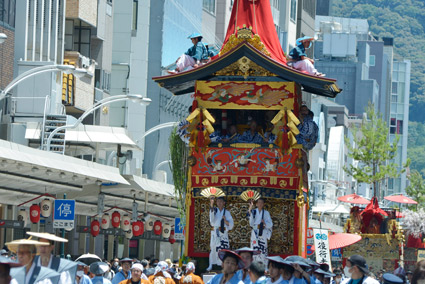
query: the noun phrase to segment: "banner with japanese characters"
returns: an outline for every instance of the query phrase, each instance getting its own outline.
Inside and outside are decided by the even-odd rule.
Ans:
[[[324,229],[313,229],[314,239],[315,252],[316,258],[316,262],[320,264],[325,263],[329,265],[330,269],[330,271],[332,271],[331,266],[331,258],[330,254],[329,245],[328,230]]]

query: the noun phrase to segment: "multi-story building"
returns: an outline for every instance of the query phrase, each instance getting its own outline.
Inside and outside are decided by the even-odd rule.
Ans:
[[[390,142],[393,142],[396,136],[398,136],[399,140],[397,148],[397,155],[394,160],[400,171],[407,160],[408,123],[409,115],[410,81],[411,62],[407,60],[402,61],[394,61],[393,64],[392,81],[391,98],[389,119],[390,135]],[[388,183],[383,196],[387,195],[401,193],[405,193],[407,181],[406,173],[402,173],[399,178],[392,178],[388,179]]]

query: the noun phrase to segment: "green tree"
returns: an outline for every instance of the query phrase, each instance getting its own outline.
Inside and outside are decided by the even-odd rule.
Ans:
[[[380,182],[389,177],[394,178],[398,177],[402,173],[398,169],[397,164],[391,161],[397,154],[397,146],[399,139],[398,135],[392,143],[388,142],[389,129],[386,123],[380,114],[376,112],[373,104],[369,104],[366,110],[367,118],[364,118],[360,127],[353,127],[352,131],[354,138],[353,145],[347,135],[345,138],[345,144],[348,149],[350,157],[359,162],[358,166],[351,165],[343,168],[347,173],[355,178],[359,182],[373,184],[374,196],[379,196],[379,188]]]
[[[409,186],[405,189],[406,193],[416,201],[418,202],[419,206],[423,205],[425,202],[425,182],[421,173],[415,170],[413,171],[412,171],[409,177],[409,182],[410,182]]]

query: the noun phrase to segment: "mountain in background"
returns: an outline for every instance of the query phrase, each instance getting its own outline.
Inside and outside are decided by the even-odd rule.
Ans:
[[[425,120],[425,0],[331,0],[331,16],[351,18],[367,19],[372,33],[375,37],[390,37],[394,38],[394,59],[399,60],[408,59],[412,62],[410,93],[408,156],[412,161],[410,168],[417,170],[425,177],[425,128],[424,124]]]

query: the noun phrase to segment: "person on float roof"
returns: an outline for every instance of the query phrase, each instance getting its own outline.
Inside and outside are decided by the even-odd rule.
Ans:
[[[308,74],[323,77],[326,75],[319,72],[315,69],[314,64],[314,60],[308,57],[305,50],[311,47],[312,43],[315,39],[312,37],[306,36],[296,40],[296,47],[292,49],[289,53],[291,59],[290,64],[291,62],[292,67],[300,71],[308,73]]]
[[[192,40],[193,45],[183,54],[176,60],[176,66],[175,70],[168,70],[168,73],[173,74],[187,70],[191,70],[191,69],[199,67],[202,63],[206,63],[208,59],[208,51],[206,45],[202,41],[203,36],[199,32],[195,32],[187,37]]]

